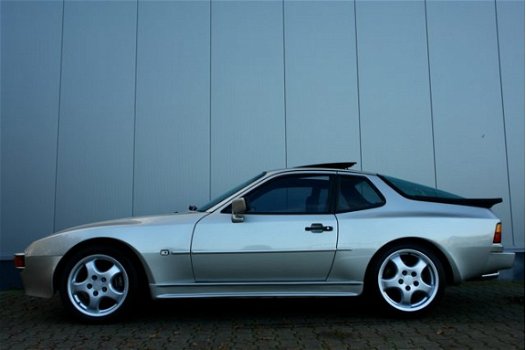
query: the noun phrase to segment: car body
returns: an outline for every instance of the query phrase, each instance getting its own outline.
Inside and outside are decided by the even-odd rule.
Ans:
[[[446,285],[491,274],[512,266],[515,254],[503,252],[500,221],[489,208],[501,199],[466,199],[435,189],[380,175],[349,170],[354,163],[330,163],[264,172],[200,208],[184,213],[113,220],[71,228],[34,242],[21,254],[17,254],[14,261],[20,270],[27,295],[50,298],[59,290],[66,308],[84,321],[101,321],[116,318],[133,308],[132,304],[145,297],[143,290],[154,299],[199,297],[326,296],[353,296],[365,294],[373,297],[389,310],[402,315],[415,315],[428,310],[437,303]]]

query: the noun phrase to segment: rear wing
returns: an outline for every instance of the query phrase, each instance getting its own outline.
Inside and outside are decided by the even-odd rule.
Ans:
[[[403,195],[410,199],[422,201],[450,204],[469,206],[485,208],[489,209],[495,205],[502,202],[502,198],[444,198],[425,196],[413,196]]]

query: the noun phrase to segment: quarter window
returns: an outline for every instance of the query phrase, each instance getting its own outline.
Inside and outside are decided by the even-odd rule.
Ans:
[[[329,199],[330,179],[329,175],[287,175],[270,181],[262,185],[246,195],[245,198],[247,205],[247,214],[316,214],[329,212]]]
[[[340,176],[340,182],[338,194],[337,212],[346,212],[367,209],[378,207],[383,205],[385,201],[383,197],[370,182],[367,178],[359,176]]]

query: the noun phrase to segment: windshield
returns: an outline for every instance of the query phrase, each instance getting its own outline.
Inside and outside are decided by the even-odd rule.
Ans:
[[[432,197],[430,198],[449,199],[460,199],[463,197],[434,188],[418,184],[403,180],[388,176],[382,175],[381,178],[389,185],[404,196],[412,198],[425,198]]]
[[[239,191],[253,182],[263,177],[266,173],[267,172],[262,172],[256,176],[244,182],[230,190],[224,193],[206,204],[198,208],[199,209],[196,210],[201,212],[206,211],[230,196]]]

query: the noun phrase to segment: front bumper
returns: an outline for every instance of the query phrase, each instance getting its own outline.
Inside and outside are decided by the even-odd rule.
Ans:
[[[25,268],[21,269],[21,276],[26,295],[45,298],[51,298],[54,294],[54,286],[53,282],[54,272],[62,256],[29,256],[25,255]]]

